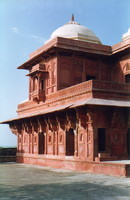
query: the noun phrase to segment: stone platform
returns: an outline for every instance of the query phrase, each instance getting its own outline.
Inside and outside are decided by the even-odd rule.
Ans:
[[[37,200],[35,199],[42,200],[130,200],[130,178],[118,177],[114,177],[103,175],[89,174],[91,173],[73,171],[69,170],[55,169],[48,167],[41,167],[33,165],[22,164],[10,163],[0,163],[0,200]]]
[[[17,154],[17,162],[21,163],[32,164],[42,166],[44,166],[61,169],[66,169],[78,171],[85,171],[91,173],[98,174],[102,174],[116,176],[126,177],[130,177],[130,160],[119,161],[115,161],[93,162],[82,160],[74,159],[74,157],[68,156],[67,156],[64,158],[60,158],[57,156],[51,156],[27,154],[23,155],[19,154]]]

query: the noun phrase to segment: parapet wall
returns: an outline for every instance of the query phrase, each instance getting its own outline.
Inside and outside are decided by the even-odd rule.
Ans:
[[[16,162],[16,154],[17,148],[0,148],[0,162]]]

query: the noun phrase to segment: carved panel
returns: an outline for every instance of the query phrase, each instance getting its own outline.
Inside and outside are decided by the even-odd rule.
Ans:
[[[89,111],[87,114],[87,157],[89,157],[93,160],[94,153],[93,149],[94,150],[93,146],[94,148],[94,120],[95,116],[94,111],[92,112],[93,111]]]
[[[81,126],[79,126],[77,130],[78,134],[78,140],[79,144],[83,144],[85,141],[85,132],[86,132],[84,128]]]
[[[63,129],[59,128],[58,133],[58,143],[63,144],[64,144],[64,135],[65,131],[64,133]]]
[[[48,136],[48,144],[52,144],[53,142],[53,132],[50,130],[49,129],[47,134]]]

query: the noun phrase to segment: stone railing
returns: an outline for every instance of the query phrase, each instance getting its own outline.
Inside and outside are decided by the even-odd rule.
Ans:
[[[93,81],[91,79],[90,81],[84,82],[70,87],[60,90],[55,93],[53,93],[49,95],[46,96],[46,101],[49,102],[55,100],[66,98],[70,98],[71,96],[75,96],[75,95],[84,93],[89,92],[92,90]]]
[[[45,90],[39,90],[41,89],[34,91],[30,94],[32,100],[43,101],[44,101],[45,97]]]
[[[9,148],[0,148],[0,162],[15,162],[16,160],[16,154],[17,148],[13,147],[15,148],[11,147],[13,148],[7,147]]]
[[[130,84],[122,84],[110,82],[100,81],[93,81],[93,86],[92,91],[93,91],[92,93],[94,98],[110,99],[117,100],[121,100],[125,101],[126,100],[130,100]]]
[[[107,90],[111,91],[109,90],[114,90],[115,92],[118,91],[122,92],[127,91],[125,92],[130,92],[130,84],[124,84],[113,82],[115,83],[106,81],[101,81],[93,80],[93,89],[97,89],[101,90],[99,89],[103,90],[102,89]]]
[[[29,101],[19,105],[18,108],[19,112],[21,110],[28,109],[34,107],[36,111],[39,106],[39,109],[44,107],[45,109],[46,105],[53,103],[58,102],[63,105],[66,100],[71,102],[73,101],[74,103],[76,96],[80,99],[78,100],[82,100],[82,96],[83,94],[85,99],[93,97],[96,98],[112,99],[123,100],[130,100],[130,84],[122,84],[105,81],[93,80],[91,80],[63,89],[51,94],[45,96],[45,100],[43,103],[37,104],[32,101]],[[86,98],[85,96],[86,94]]]
[[[95,93],[97,95],[96,98],[103,98],[107,97],[108,95],[108,99],[112,98],[112,96],[115,100],[115,96],[118,100],[124,98],[124,100],[129,99],[130,101],[130,84],[122,84],[105,81],[91,80],[67,88],[56,92],[56,93],[51,94],[47,96],[46,97],[46,102],[56,101],[61,99],[65,99],[69,98],[69,99],[74,97],[77,95],[81,97],[78,99],[82,99],[82,97],[80,95],[89,93],[94,96]],[[122,94],[126,94],[125,96]],[[104,97],[104,93],[105,95],[105,97]],[[99,93],[99,97],[98,96]]]

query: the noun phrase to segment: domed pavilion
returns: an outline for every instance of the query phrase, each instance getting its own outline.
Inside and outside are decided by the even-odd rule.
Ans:
[[[78,23],[74,21],[74,15],[72,15],[72,17],[71,21],[55,30],[51,35],[50,39],[57,38],[55,37],[60,37],[76,40],[87,42],[93,42],[91,43],[101,44],[101,43],[99,39],[94,33],[94,32],[87,28],[88,27],[83,26]]]
[[[17,153],[17,162],[46,166],[57,168],[91,172],[92,173],[101,173],[109,175],[130,176],[130,162],[127,161],[130,159],[130,39],[129,35],[130,31],[123,35],[123,40],[112,46],[103,45],[98,37],[91,30],[86,27],[81,25],[74,21],[73,15],[71,21],[57,29],[51,34],[50,38],[43,46],[32,53],[27,61],[18,67],[18,69],[23,69],[28,71],[27,75],[29,78],[29,86],[28,99],[18,105],[17,114],[15,118],[2,122],[9,125],[12,132],[17,135],[18,140]]]

